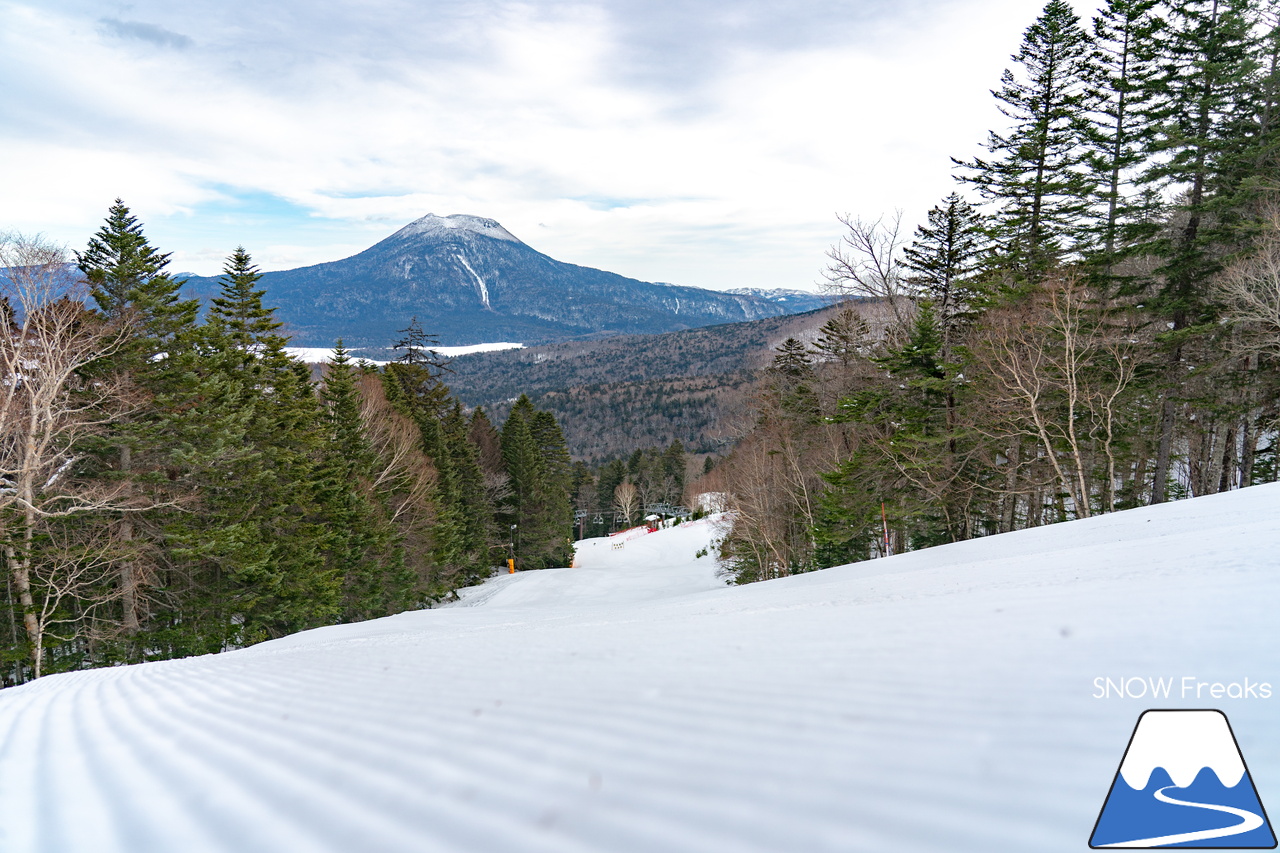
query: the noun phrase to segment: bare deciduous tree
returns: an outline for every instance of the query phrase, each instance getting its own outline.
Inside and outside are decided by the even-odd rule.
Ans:
[[[630,524],[636,513],[639,503],[639,491],[634,484],[624,481],[615,488],[614,495],[614,505],[617,511],[625,517],[625,523]]]
[[[1100,311],[1103,299],[1075,277],[1048,278],[1036,293],[1015,307],[989,311],[972,353],[986,378],[987,402],[993,417],[981,430],[1011,445],[1028,437],[1039,449],[1027,462],[1049,466],[1059,491],[1069,496],[1075,516],[1090,517],[1093,497],[1098,495],[1109,510],[1115,507],[1116,449],[1123,398],[1135,376],[1137,352],[1136,331],[1128,326],[1106,322]],[[1099,467],[1106,471],[1106,482],[1095,482],[1094,473]]]
[[[6,561],[23,613],[23,622],[32,646],[35,675],[41,675],[45,607],[36,601],[39,590],[33,589],[34,540],[40,520],[94,513],[129,511],[144,508],[123,482],[111,483],[78,477],[86,441],[128,412],[135,402],[126,378],[98,371],[90,378],[89,371],[122,347],[125,330],[87,311],[84,281],[72,273],[64,250],[39,238],[7,235],[0,237],[0,294],[4,307],[0,337],[0,533]],[[46,590],[66,590],[87,569],[70,560],[56,573],[43,566],[38,569]]]
[[[902,211],[896,211],[891,218],[882,217],[869,221],[847,214],[839,215],[838,219],[847,228],[847,233],[827,253],[829,262],[824,274],[823,290],[844,297],[858,297],[880,300],[890,307],[896,329],[903,329],[911,314],[911,289],[902,276],[901,256],[905,244],[901,232]]]
[[[1225,309],[1225,314],[1236,326],[1240,333],[1232,339],[1236,349],[1243,355],[1257,354],[1280,356],[1280,206],[1269,211],[1255,253],[1227,268],[1218,279],[1215,290]]]
[[[436,480],[436,472],[429,458],[421,450],[421,432],[414,422],[397,411],[387,399],[381,380],[377,375],[363,375],[358,381],[360,396],[360,415],[365,435],[376,458],[369,487],[372,491],[389,497],[388,505],[393,523],[422,523],[429,520],[432,490]]]

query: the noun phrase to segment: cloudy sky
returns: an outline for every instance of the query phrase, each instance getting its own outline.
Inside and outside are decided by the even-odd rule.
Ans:
[[[912,226],[952,187],[949,155],[969,157],[999,120],[990,92],[1041,0],[531,0],[207,0],[113,3],[100,0],[0,0],[0,163],[0,229],[40,233],[81,249],[118,195],[139,215],[153,244],[174,254],[173,269],[212,275],[235,245],[244,244],[264,269],[282,269],[349,256],[423,214],[469,213],[495,218],[524,241],[553,257],[645,279],[708,287],[809,287],[820,278],[824,249],[841,236],[836,212],[872,217],[899,208]]]

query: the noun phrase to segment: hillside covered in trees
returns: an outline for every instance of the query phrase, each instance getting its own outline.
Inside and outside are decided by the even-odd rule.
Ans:
[[[105,223],[74,262],[40,239],[8,237],[0,245],[3,297],[0,308],[0,540],[6,579],[0,679],[12,685],[49,672],[222,651],[322,625],[363,620],[425,606],[487,576],[511,556],[521,569],[568,564],[572,518],[570,458],[555,417],[520,398],[498,431],[480,408],[466,413],[442,380],[431,337],[411,321],[386,368],[354,367],[342,347],[318,384],[307,366],[290,359],[249,254],[240,248],[227,261],[220,289],[201,322],[196,301],[183,299],[164,254],[152,247],[128,208],[117,200]]]
[[[573,457],[593,465],[649,447],[680,441],[690,453],[723,453],[751,426],[742,416],[776,346],[789,337],[811,339],[833,309],[827,308],[801,314],[652,335],[631,335],[461,356],[450,362],[450,386],[467,406],[482,406],[493,415],[502,416],[520,393],[526,393],[538,407],[556,414]],[[874,306],[864,306],[872,317]]]
[[[1004,126],[988,135],[983,156],[954,161],[957,184],[911,233],[893,215],[872,221],[845,216],[846,236],[831,252],[827,278],[834,292],[876,300],[886,309],[878,322],[850,309],[829,320],[815,342],[787,341],[777,350],[765,389],[755,398],[755,428],[697,487],[726,493],[737,516],[722,551],[740,581],[757,580],[937,544],[1275,480],[1280,390],[1280,24],[1274,9],[1255,0],[1111,0],[1086,24],[1064,0],[1051,0],[1028,29],[994,93]]]

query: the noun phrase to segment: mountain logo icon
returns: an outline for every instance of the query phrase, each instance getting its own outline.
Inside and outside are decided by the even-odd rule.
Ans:
[[[1090,838],[1089,848],[1275,849],[1278,843],[1226,716],[1219,710],[1147,710],[1139,718]]]

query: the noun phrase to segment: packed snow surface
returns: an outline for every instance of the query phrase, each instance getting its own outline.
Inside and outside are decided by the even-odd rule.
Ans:
[[[0,693],[0,849],[7,851],[638,851],[787,851],[1083,851],[1139,714],[1148,707],[1221,708],[1228,716],[1263,802],[1280,812],[1280,730],[1275,699],[1100,698],[1096,680],[1188,676],[1205,682],[1280,682],[1276,605],[1280,600],[1280,484],[951,545],[744,587],[724,587],[711,558],[694,556],[717,535],[711,522],[584,543],[575,568],[503,576],[462,594],[455,606],[314,631],[218,656],[54,676]]]

